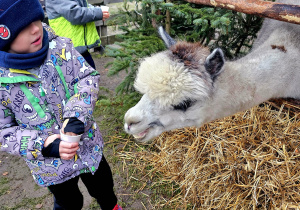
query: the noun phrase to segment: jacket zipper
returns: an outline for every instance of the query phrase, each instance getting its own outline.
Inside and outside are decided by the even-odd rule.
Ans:
[[[84,24],[84,36],[85,46],[87,47],[87,51],[88,49],[86,37],[86,24]]]

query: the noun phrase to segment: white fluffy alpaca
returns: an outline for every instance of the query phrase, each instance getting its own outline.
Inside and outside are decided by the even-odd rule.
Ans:
[[[193,126],[200,126],[204,123],[236,113],[250,108],[272,98],[284,98],[289,97],[300,99],[300,25],[292,24],[268,19],[264,23],[252,51],[246,56],[235,61],[225,62],[223,54],[221,49],[215,49],[210,55],[208,50],[196,43],[176,42],[160,28],[160,34],[169,49],[154,55],[143,60],[140,65],[135,82],[135,88],[144,95],[136,105],[127,111],[125,118],[125,131],[133,135],[138,141],[146,142],[166,131],[178,128]],[[300,0],[280,1],[290,4],[300,4]]]

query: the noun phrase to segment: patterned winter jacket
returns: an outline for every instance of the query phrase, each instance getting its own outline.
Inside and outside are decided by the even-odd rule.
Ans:
[[[41,186],[47,186],[61,183],[80,174],[89,172],[94,173],[97,169],[102,158],[103,142],[100,132],[92,116],[95,103],[97,99],[98,89],[98,84],[100,77],[98,73],[86,63],[82,56],[76,51],[69,39],[56,36],[49,26],[43,26],[47,30],[49,39],[49,48],[47,56],[43,64],[39,67],[34,69],[26,70],[9,69],[0,67],[0,151],[4,151],[14,155],[18,155],[24,159],[29,167],[34,180]],[[85,127],[85,132],[81,138],[79,148],[73,160],[63,160],[59,158],[54,158],[44,157],[41,153],[44,142],[49,135],[58,134],[64,119],[70,117],[76,117],[84,123]]]

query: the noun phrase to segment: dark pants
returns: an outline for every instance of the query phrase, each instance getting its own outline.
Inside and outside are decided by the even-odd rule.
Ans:
[[[95,64],[93,59],[91,55],[87,50],[86,52],[85,52],[81,54],[90,66],[91,66],[96,70]]]
[[[78,185],[79,176],[87,189],[90,195],[95,198],[100,205],[102,210],[112,210],[117,203],[117,199],[114,193],[113,188],[113,180],[111,171],[109,166],[107,162],[103,156],[98,169],[94,175],[88,173],[82,174],[65,182],[60,184],[54,185],[48,187],[50,191],[54,194],[54,210],[81,210],[83,205],[83,196],[80,191]]]

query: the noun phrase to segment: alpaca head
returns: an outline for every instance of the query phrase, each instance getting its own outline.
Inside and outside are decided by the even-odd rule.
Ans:
[[[216,49],[210,55],[208,49],[203,47],[197,43],[191,43],[173,40],[160,26],[159,33],[168,48],[168,50],[156,54],[143,60],[139,67],[134,86],[143,96],[140,101],[125,114],[125,123],[124,127],[126,132],[133,135],[139,141],[146,142],[166,131],[178,128],[193,126],[199,126],[204,122],[207,115],[207,107],[214,89],[214,83],[221,71],[224,64],[224,57],[221,49]]]

